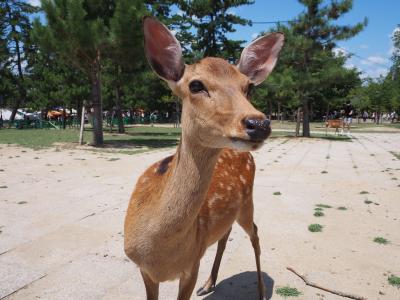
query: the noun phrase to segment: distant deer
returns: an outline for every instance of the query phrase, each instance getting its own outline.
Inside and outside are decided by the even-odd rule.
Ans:
[[[249,236],[254,249],[258,276],[259,299],[266,299],[260,264],[260,249],[256,226],[253,222],[253,204],[252,195],[255,166],[252,155],[247,151],[259,149],[271,131],[269,122],[264,115],[253,107],[249,100],[250,89],[264,80],[274,67],[284,39],[283,34],[274,33],[258,38],[243,50],[237,67],[219,58],[208,57],[192,65],[184,65],[181,46],[172,33],[162,24],[152,17],[147,17],[143,20],[146,56],[153,70],[167,82],[173,93],[182,99],[182,133],[180,143],[175,154],[154,164],[141,175],[132,194],[125,221],[125,253],[140,268],[149,300],[158,299],[159,282],[180,278],[178,299],[189,299],[195,286],[201,257],[209,246],[218,241],[218,247],[210,277],[198,291],[197,295],[205,295],[213,290],[222,256],[234,221],[238,222]]]
[[[326,132],[326,136],[328,132],[328,128],[334,128],[335,130],[335,135],[337,132],[338,136],[340,133],[340,129],[343,133],[343,128],[344,124],[342,119],[331,119],[333,120],[328,120],[325,122]]]

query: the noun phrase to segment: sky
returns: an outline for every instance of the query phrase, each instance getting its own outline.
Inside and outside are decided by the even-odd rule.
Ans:
[[[353,0],[353,9],[337,21],[338,24],[345,25],[352,25],[363,21],[366,16],[368,19],[368,25],[361,33],[349,40],[337,42],[337,51],[351,52],[357,55],[350,58],[345,65],[348,67],[355,67],[362,71],[363,77],[369,76],[375,78],[386,74],[391,64],[390,59],[393,47],[391,37],[397,25],[400,24],[400,0]],[[264,21],[291,20],[304,10],[304,6],[300,5],[297,0],[256,0],[255,4],[232,9],[231,12],[242,17],[256,21]],[[249,41],[258,35],[258,33],[266,30],[275,25],[256,24],[251,27],[237,27],[238,31],[231,36],[236,39],[241,39]]]
[[[347,41],[342,41],[338,42],[336,51],[342,51],[356,54],[347,61],[346,66],[350,68],[355,67],[361,71],[363,77],[371,77],[375,78],[386,74],[390,66],[390,58],[393,45],[391,37],[397,25],[400,24],[400,0],[353,0],[353,9],[337,21],[340,25],[352,25],[363,21],[366,16],[369,22],[366,28],[356,36]],[[229,12],[251,20],[254,22],[283,21],[293,19],[304,10],[304,6],[300,5],[297,0],[256,0],[253,5],[246,5],[231,9]],[[230,38],[249,41],[255,38],[260,32],[265,31],[275,25],[253,24],[253,26],[241,26],[237,27],[237,32],[231,34]],[[40,0],[26,0],[34,5],[40,5]]]

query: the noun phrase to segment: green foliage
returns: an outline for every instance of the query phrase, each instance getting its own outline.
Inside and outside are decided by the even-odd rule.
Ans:
[[[308,226],[308,230],[311,232],[321,232],[323,228],[323,226],[319,224],[312,224]]]
[[[388,282],[389,284],[398,288],[400,288],[400,277],[394,275],[390,275],[392,276],[388,277]]]
[[[324,213],[321,211],[315,211],[314,214],[315,217],[320,217],[324,216]]]
[[[295,288],[289,287],[290,286],[286,286],[284,287],[280,287],[275,290],[276,294],[285,297],[296,297],[301,295],[302,293]]]
[[[324,204],[316,204],[315,206],[319,208],[331,208],[332,206]]]
[[[385,245],[389,243],[390,242],[386,239],[382,237],[375,237],[374,240],[374,242],[379,244],[383,244]]]

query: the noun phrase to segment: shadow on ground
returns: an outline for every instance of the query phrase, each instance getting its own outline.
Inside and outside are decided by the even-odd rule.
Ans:
[[[173,147],[177,145],[178,144],[178,140],[174,139],[137,139],[134,138],[130,139],[120,139],[108,140],[104,141],[104,147],[109,148],[140,148],[144,147],[153,148],[158,148]]]
[[[204,297],[203,300],[218,300],[222,299],[237,300],[247,300],[258,299],[257,280],[257,272],[244,272],[233,276],[222,281],[216,285],[214,292]],[[263,272],[263,278],[266,289],[266,299],[271,299],[273,292],[274,283],[273,279]]]

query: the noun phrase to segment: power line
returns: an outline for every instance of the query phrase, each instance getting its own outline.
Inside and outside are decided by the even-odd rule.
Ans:
[[[372,61],[369,59],[361,56],[356,53],[350,51],[342,47],[336,46],[336,48],[340,49],[347,53],[352,55],[358,58],[369,62],[369,63],[379,65],[383,67],[388,68],[388,66],[382,63],[376,62],[377,61]]]

